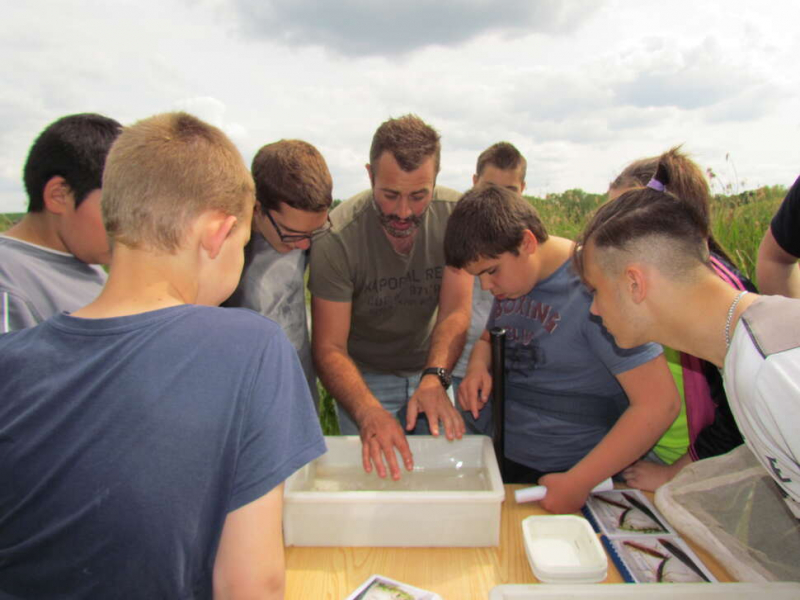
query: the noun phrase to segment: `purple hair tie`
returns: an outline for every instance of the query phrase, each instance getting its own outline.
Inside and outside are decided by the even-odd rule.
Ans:
[[[646,187],[653,189],[660,192],[666,192],[666,186],[661,182],[654,177],[649,180]]]

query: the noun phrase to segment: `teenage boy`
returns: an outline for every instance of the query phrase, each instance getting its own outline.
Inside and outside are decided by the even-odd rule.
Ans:
[[[656,341],[711,362],[721,369],[729,404],[746,443],[776,483],[795,518],[800,518],[800,341],[800,301],[779,296],[763,296],[733,289],[709,268],[708,221],[693,204],[662,191],[669,183],[660,170],[653,186],[630,191],[600,208],[587,226],[580,241],[575,263],[594,293],[592,313],[598,315],[621,347],[631,347],[647,341]]]
[[[503,187],[520,194],[524,191],[527,163],[516,147],[507,142],[498,142],[483,151],[477,159],[476,170],[472,180],[475,187],[489,183]],[[452,381],[454,397],[457,396],[457,391],[465,375],[472,348],[483,332],[493,303],[493,295],[487,290],[482,289],[479,278],[475,278],[473,288],[471,320],[464,349],[453,371]],[[491,399],[486,409],[481,411],[477,421],[469,410],[461,410],[467,433],[492,435]]]
[[[276,321],[283,328],[296,350],[304,370],[315,407],[318,403],[316,375],[313,365],[308,330],[304,275],[308,261],[310,244],[331,227],[328,213],[332,200],[332,179],[324,159],[314,146],[301,140],[282,140],[262,147],[253,159],[251,170],[255,183],[257,201],[253,219],[252,236],[245,253],[245,266],[239,286],[225,305],[249,308]]]
[[[0,481],[14,483],[0,487],[0,596],[54,598],[282,598],[285,581],[281,528],[282,482],[295,470],[324,452],[324,443],[296,353],[277,324],[251,311],[216,308],[236,287],[243,264],[243,249],[249,238],[254,200],[252,179],[234,145],[221,131],[183,112],[152,117],[125,129],[110,152],[104,175],[103,219],[114,248],[108,281],[97,300],[71,314],[60,313],[37,327],[0,336],[0,439],[4,440]]]
[[[332,230],[312,246],[309,285],[312,295],[312,348],[319,376],[343,409],[338,412],[341,433],[362,435],[363,465],[368,473],[374,467],[382,478],[386,473],[385,457],[393,479],[401,477],[394,449],[399,451],[406,469],[413,469],[413,459],[401,425],[421,433],[439,434],[441,420],[447,439],[460,438],[464,432],[464,421],[447,395],[451,370],[462,350],[469,322],[472,280],[467,274],[445,267],[442,243],[446,222],[460,195],[436,184],[440,158],[440,135],[415,115],[408,115],[383,122],[374,135],[366,169],[372,186],[331,211]],[[424,411],[427,421],[416,417]]]
[[[602,480],[617,473],[645,454],[678,414],[680,399],[659,346],[647,345],[625,352],[616,347],[598,322],[589,317],[590,295],[571,266],[572,241],[549,235],[532,206],[519,195],[493,184],[467,191],[449,219],[445,241],[446,264],[479,277],[484,288],[496,297],[485,333],[475,345],[458,397],[462,408],[471,410],[476,419],[492,389],[489,329],[496,326],[506,328],[506,367],[505,450],[508,482],[537,482],[549,487],[542,506],[553,512],[574,512],[582,506],[591,489]]]
[[[96,264],[107,264],[110,257],[108,243],[100,214],[101,178],[106,155],[121,127],[118,122],[97,114],[77,114],[61,118],[47,127],[38,137],[31,148],[24,167],[24,180],[29,202],[28,211],[21,221],[0,236],[0,333],[30,327],[62,311],[72,311],[94,300],[99,293],[106,279],[106,273]]]

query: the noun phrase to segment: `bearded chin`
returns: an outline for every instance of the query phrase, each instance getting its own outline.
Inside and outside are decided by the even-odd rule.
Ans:
[[[379,220],[382,226],[389,235],[395,238],[403,239],[412,236],[418,228],[420,224],[417,219],[411,219],[411,226],[406,229],[397,229],[392,226],[395,221],[396,220],[379,213]]]
[[[406,238],[412,236],[417,229],[417,226],[415,225],[404,230],[399,230],[392,227],[391,223],[384,224],[384,228],[392,237],[399,238]]]

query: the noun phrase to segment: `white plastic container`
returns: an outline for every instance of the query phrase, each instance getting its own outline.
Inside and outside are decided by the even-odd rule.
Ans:
[[[608,561],[607,556],[589,522],[584,518],[571,515],[545,515],[528,517],[522,521],[523,536],[526,554],[534,574],[542,583],[596,583],[605,580],[607,576]]]
[[[800,583],[769,582],[765,583],[681,583],[659,584],[608,584],[591,586],[532,584],[510,584],[497,586],[490,591],[488,600],[555,600],[600,599],[615,600],[619,599],[678,600],[751,600],[755,598],[767,598],[771,600],[797,600],[800,596]]]
[[[466,436],[461,440],[448,441],[443,437],[411,436],[407,438],[414,456],[415,470],[410,473],[403,469],[400,482],[365,474],[362,465],[361,442],[358,436],[326,436],[328,452],[290,477],[285,486],[283,527],[286,545],[307,546],[385,546],[426,547],[430,546],[463,547],[497,546],[499,542],[501,506],[505,494],[491,439],[485,436]]]

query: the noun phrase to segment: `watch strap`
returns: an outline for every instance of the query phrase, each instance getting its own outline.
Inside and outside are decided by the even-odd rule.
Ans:
[[[441,367],[430,367],[423,370],[421,377],[428,375],[436,375],[442,385],[446,389],[448,389],[451,383],[451,376],[448,370]]]

